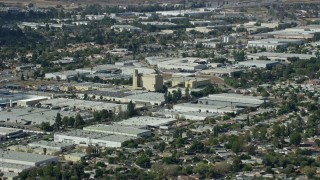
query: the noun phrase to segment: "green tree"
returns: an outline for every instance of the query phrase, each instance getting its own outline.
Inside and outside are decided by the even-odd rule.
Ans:
[[[290,143],[297,146],[300,145],[302,137],[301,137],[300,133],[294,132],[290,135],[289,140],[290,138]]]
[[[55,120],[55,125],[54,123],[55,129],[59,130],[62,124],[62,120],[61,115],[60,113],[57,113]]]
[[[64,116],[62,120],[62,123],[65,128],[69,126],[69,117],[65,116]]]
[[[319,148],[320,146],[320,140],[318,139],[317,138],[314,142],[316,143]]]
[[[74,124],[74,128],[81,128],[85,123],[83,119],[79,113],[76,115],[76,116]]]
[[[240,158],[236,156],[233,160],[232,167],[233,171],[237,172],[241,170],[243,167],[243,166],[242,162]]]
[[[20,79],[22,80],[20,81],[25,81],[25,78],[23,73],[22,72]]]
[[[189,100],[190,98],[190,91],[188,86],[185,90],[185,96],[186,100]]]
[[[40,129],[44,131],[48,132],[53,130],[52,125],[51,127],[49,122],[42,122],[40,125]]]
[[[127,106],[127,110],[129,118],[130,117],[132,117],[136,115],[135,105],[131,100]]]
[[[141,167],[144,168],[150,168],[151,166],[150,160],[148,156],[147,158],[147,156],[143,154],[144,155],[139,156],[136,161],[136,164]]]

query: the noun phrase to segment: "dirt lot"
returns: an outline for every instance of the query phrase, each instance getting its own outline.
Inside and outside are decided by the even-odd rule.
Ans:
[[[34,4],[38,7],[54,7],[58,5],[61,5],[67,8],[75,8],[79,6],[85,6],[89,4],[113,5],[131,5],[157,3],[178,3],[182,0],[1,0],[0,2],[2,2],[9,5],[16,6],[26,6],[30,3]]]

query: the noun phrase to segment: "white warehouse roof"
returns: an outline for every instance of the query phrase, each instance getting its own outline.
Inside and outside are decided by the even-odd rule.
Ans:
[[[127,126],[132,126],[143,127],[148,126],[157,127],[173,123],[178,120],[171,118],[163,118],[157,117],[143,116],[139,116],[137,117],[133,117],[129,119],[118,122],[116,124]]]

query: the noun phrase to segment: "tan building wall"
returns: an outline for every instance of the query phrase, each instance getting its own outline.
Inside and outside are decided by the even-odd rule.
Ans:
[[[196,80],[190,80],[185,82],[185,87],[193,88],[197,88],[203,86],[205,86],[211,83],[210,79],[206,79],[204,80],[198,80],[200,81]]]
[[[83,158],[79,156],[69,155],[71,154],[67,155],[64,155],[64,159],[68,161],[77,162],[81,161],[82,159]]]
[[[142,76],[142,84],[143,88],[149,91],[158,91],[163,89],[163,77],[161,75],[157,74],[148,74],[150,75],[146,75]]]
[[[186,78],[185,81],[179,80],[172,80],[171,83],[172,87],[181,86],[183,87],[196,88],[203,86],[205,86],[211,83],[210,79],[205,79],[201,78],[197,79],[198,78],[192,79],[190,79]]]
[[[141,88],[141,74],[140,76],[137,69],[134,69],[133,72],[133,89],[139,89],[140,86]]]

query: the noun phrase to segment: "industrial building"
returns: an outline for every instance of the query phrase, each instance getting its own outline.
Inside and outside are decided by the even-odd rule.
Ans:
[[[195,121],[201,121],[206,120],[204,119],[211,117],[215,117],[219,115],[216,113],[210,113],[195,111],[190,111],[188,112],[175,110],[171,110],[165,109],[165,110],[154,112],[153,114],[158,116],[162,116],[168,118],[174,118],[190,120]]]
[[[286,39],[311,39],[313,38],[315,33],[318,32],[320,32],[320,26],[318,25],[310,25],[306,26],[302,26],[284,29],[285,30],[273,31],[271,32],[254,35],[254,38],[257,39],[267,38]]]
[[[191,24],[197,27],[206,26],[211,26],[220,24],[224,24],[227,23],[223,20],[197,20],[195,21],[190,21],[190,25]]]
[[[165,101],[164,94],[162,93],[151,92],[141,91],[129,91],[126,89],[113,89],[115,90],[101,91],[89,91],[85,93],[90,97],[94,96],[97,98],[103,97],[101,98],[104,100],[121,103],[128,103],[131,101],[136,104],[147,106],[148,105],[160,105],[164,103]],[[80,93],[82,94],[77,94],[80,98],[84,98],[84,93]]]
[[[294,57],[298,58],[302,60],[307,60],[311,58],[315,58],[316,57],[315,55],[305,54],[292,54],[284,53],[266,52],[263,52],[259,53],[251,54],[247,55],[247,58],[253,60],[258,60],[262,58],[266,58],[270,60],[277,61],[279,61],[288,62],[288,58],[294,58]]]
[[[54,64],[62,65],[74,63],[76,62],[74,58],[72,57],[63,57],[62,59],[54,61],[51,62]]]
[[[2,177],[5,179],[17,179],[19,175],[18,173],[22,172],[22,171],[31,169],[37,166],[39,166],[51,163],[57,163],[58,161],[58,157],[54,156],[42,155],[29,153],[21,152],[8,151],[0,150],[1,159],[0,168],[3,175]]]
[[[64,155],[64,159],[68,161],[76,162],[80,162],[80,161],[84,160],[84,159],[86,155],[85,153],[72,153]]]
[[[145,59],[148,64],[155,66],[160,62],[171,60],[173,59],[165,57],[159,56],[152,56],[150,57],[146,57]]]
[[[267,50],[276,50],[280,48],[285,48],[289,46],[287,45],[302,45],[304,42],[304,40],[300,39],[277,39],[271,38],[269,39],[265,39],[250,41],[248,41],[247,48],[264,48]]]
[[[24,107],[29,107],[34,106],[42,101],[48,100],[50,98],[48,97],[44,97],[38,96],[40,97],[36,97],[28,99],[18,100],[17,102],[17,106]]]
[[[101,133],[118,135],[134,137],[143,137],[150,136],[151,134],[151,132],[149,130],[123,126],[117,125],[112,125],[96,124],[98,125],[94,125],[88,126],[83,128],[83,130],[93,132],[97,132]]]
[[[170,83],[172,87],[177,87],[194,88],[202,87],[207,85],[211,83],[211,80],[207,78],[189,77],[174,77],[170,79],[165,82]]]
[[[1,111],[0,116],[0,122],[13,123],[24,125],[31,125],[40,124],[43,122],[47,122],[51,124],[51,125],[54,124],[57,113],[61,113],[61,117],[76,117],[77,113],[79,112],[71,111],[57,110],[53,109],[39,108],[13,108],[5,111]],[[80,114],[84,121],[89,121],[93,119],[92,114],[88,113],[84,113],[80,112],[79,114]]]
[[[163,89],[163,76],[159,74],[145,74],[147,75],[140,74],[139,75],[138,70],[135,69],[133,73],[133,89],[142,89],[140,88],[150,91],[159,91]]]
[[[144,67],[127,66],[122,66],[124,67],[121,67],[121,73],[122,75],[126,75],[133,76],[134,71],[137,70],[138,70],[138,73],[141,74],[145,75],[148,74],[156,74],[156,73],[155,69],[151,68],[153,69]]]
[[[23,135],[24,133],[21,129],[11,128],[0,127],[0,141],[3,141],[7,139],[19,137]]]
[[[259,96],[250,96],[239,94],[233,94],[223,93],[221,94],[212,94],[207,97],[200,98],[198,101],[198,104],[209,105],[223,105],[234,108],[237,107],[258,107],[264,104],[269,102],[269,100],[267,98]]]
[[[158,62],[157,65],[159,69],[173,70],[188,71],[193,72],[197,70],[199,70],[206,69],[207,67],[206,62],[207,64],[207,59],[203,59],[190,57],[185,57],[187,58],[167,58],[165,61],[164,58],[162,62]]]
[[[170,28],[176,26],[176,24],[169,22],[141,22],[141,24],[146,25],[154,26],[158,28]]]
[[[33,104],[32,102],[40,100],[48,97],[33,95],[22,93],[12,93],[8,90],[5,89],[0,91],[0,107],[12,107],[16,105],[17,105],[18,101],[22,100],[26,100],[25,102],[21,101],[21,104],[29,104],[29,103]]]
[[[82,72],[70,70],[71,71],[63,71],[59,72],[47,73],[45,75],[45,79],[64,80],[72,79],[78,76],[90,74],[89,72]]]
[[[87,73],[91,74],[104,73],[114,73],[118,71],[120,72],[120,66],[109,64],[107,65],[101,65],[95,66],[91,68],[84,68],[76,69],[75,71],[79,72],[80,73]]]
[[[138,32],[142,32],[142,29],[141,28],[129,25],[114,25],[110,27],[112,28],[110,29],[112,29],[119,32],[123,32],[125,30],[129,32],[133,32],[131,33]]]
[[[120,97],[120,102],[128,103],[131,101],[136,104],[149,105],[158,106],[164,104],[165,100],[164,94],[163,93],[147,92],[148,93],[143,93],[135,94],[121,98]]]
[[[123,126],[135,127],[142,128],[150,128],[148,127],[154,128],[158,128],[161,126],[170,125],[177,121],[177,119],[173,118],[163,118],[159,117],[141,116],[136,116],[138,117],[133,117],[123,121],[117,122],[115,124]]]
[[[60,98],[55,98],[57,99],[52,99],[45,101],[41,102],[42,106],[61,107],[59,108],[66,109],[80,110],[97,111],[106,110],[111,111],[115,113],[117,113],[120,111],[125,111],[127,107],[123,104],[117,104],[113,103],[101,102],[85,100],[74,99]],[[97,94],[96,99],[100,99],[100,95],[99,97]]]
[[[210,105],[199,103],[200,104],[185,103],[181,103],[183,104],[178,104],[173,106],[173,111],[184,112],[196,112],[211,113],[218,114],[231,113],[235,113],[235,114],[239,113],[244,109],[236,107],[232,107],[228,105],[224,105],[220,104],[221,105],[216,105],[210,104]]]
[[[29,143],[28,146],[28,147],[33,148],[39,148],[41,149],[46,148],[47,150],[51,150],[59,152],[63,152],[73,148],[74,146],[74,144],[61,142],[47,141],[41,140],[41,141]]]
[[[34,166],[38,166],[44,164],[55,162],[59,161],[58,160],[58,157],[54,156],[40,155],[29,153],[22,152],[6,151],[0,150],[1,160],[2,162],[7,163],[18,164],[23,165]]]
[[[56,142],[60,142],[74,144],[82,146],[93,146],[108,147],[112,147],[116,148],[118,147],[122,147],[123,143],[132,139],[136,139],[137,137],[132,136],[128,136],[116,134],[101,133],[100,131],[96,131],[80,130],[76,130],[68,131],[55,133],[54,136],[54,141]],[[92,128],[88,127],[90,128],[88,129],[94,129]]]
[[[206,75],[212,75],[222,77],[234,77],[240,75],[243,71],[243,69],[227,68],[212,68],[214,69],[209,69],[203,70],[199,73]]]
[[[243,61],[238,63],[239,66],[250,67],[265,68],[269,69],[270,68],[271,68],[275,66],[280,63],[278,61],[274,61],[258,60],[250,60],[246,61]]]

